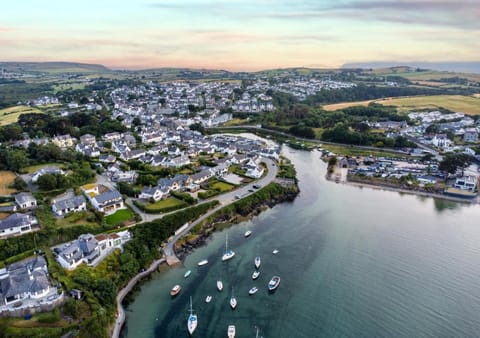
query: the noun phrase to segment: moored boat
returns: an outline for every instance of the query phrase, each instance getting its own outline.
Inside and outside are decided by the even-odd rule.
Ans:
[[[189,270],[184,274],[184,278],[186,278],[190,276],[191,272],[191,270]]]
[[[232,288],[232,295],[230,299],[230,305],[232,309],[235,309],[237,305],[237,301],[235,297],[234,298],[233,290],[233,286]]]
[[[230,259],[234,257],[235,256],[235,252],[232,252],[234,251],[228,249],[228,234],[226,237],[225,250],[224,254],[222,256],[222,261],[225,261]]]
[[[181,291],[181,287],[180,285],[176,285],[171,289],[170,294],[172,297],[176,296]]]
[[[229,325],[228,328],[227,332],[228,338],[235,338],[236,330],[236,329],[235,325]]]
[[[192,299],[190,296],[190,310],[189,308],[190,314],[187,321],[187,326],[189,334],[192,335],[195,330],[196,329],[198,324],[198,320],[197,315],[193,313],[192,304]]]
[[[249,295],[251,295],[255,294],[258,290],[258,288],[254,286],[255,287],[252,287],[249,291]]]
[[[223,282],[221,280],[217,280],[217,289],[218,291],[222,291],[223,289]]]
[[[212,299],[212,296],[210,295],[208,295],[205,300],[206,303],[210,303]]]
[[[273,276],[271,280],[269,281],[268,286],[269,291],[273,291],[278,288],[279,284],[280,284],[281,278],[278,276]]]
[[[261,259],[258,255],[257,257],[255,257],[254,263],[256,268],[258,269],[260,267],[261,263]]]
[[[209,263],[208,262],[208,261],[209,260],[205,259],[203,260],[198,263],[198,266],[203,266]]]
[[[252,233],[252,231],[251,230],[247,230],[244,235],[244,237],[249,237]]]
[[[252,279],[254,280],[258,278],[260,274],[260,272],[258,271],[254,271],[252,275]]]
[[[275,255],[279,252],[277,249],[274,249],[272,253]]]

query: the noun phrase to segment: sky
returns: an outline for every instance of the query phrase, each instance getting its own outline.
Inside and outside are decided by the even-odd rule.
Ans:
[[[332,68],[351,62],[384,61],[477,61],[480,49],[480,0],[210,0],[17,0],[1,2],[0,11],[0,61],[64,61],[98,63],[112,68],[141,69],[160,67],[186,67],[252,71],[253,70],[292,67]]]

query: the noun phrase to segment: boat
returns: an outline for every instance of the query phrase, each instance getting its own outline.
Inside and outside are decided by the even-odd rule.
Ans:
[[[191,270],[189,270],[184,274],[184,278],[186,278],[190,276],[191,272]]]
[[[254,261],[255,267],[258,269],[259,268],[261,264],[261,260],[259,256],[257,256]]]
[[[190,297],[190,310],[189,308],[190,314],[187,321],[187,326],[189,334],[192,335],[196,328],[197,328],[198,320],[197,315],[193,313],[192,304],[192,297]]]
[[[258,288],[254,286],[255,287],[252,287],[249,291],[249,295],[251,295],[255,294],[258,290]]]
[[[209,263],[208,262],[208,261],[209,260],[205,259],[203,260],[198,263],[198,266],[203,266]]]
[[[271,280],[269,281],[268,286],[269,291],[273,291],[278,288],[279,284],[280,284],[281,278],[278,276],[273,276]]]
[[[222,261],[226,261],[234,257],[235,256],[235,252],[231,251],[233,250],[228,250],[228,234],[226,237],[225,250],[224,254],[222,256]]]
[[[258,271],[254,271],[254,273],[252,275],[252,279],[254,280],[258,278],[260,274],[260,272]]]
[[[228,338],[234,338],[236,333],[236,329],[235,325],[230,325],[228,326],[228,330],[227,332]]]
[[[206,303],[210,303],[212,299],[212,296],[210,295],[208,295],[205,300]]]
[[[170,292],[170,295],[173,297],[177,295],[181,290],[181,286],[179,285],[175,285]]]
[[[277,249],[274,249],[272,253],[275,255],[279,252]]]
[[[218,291],[222,291],[223,289],[223,282],[221,280],[217,280],[217,289]]]
[[[244,235],[244,237],[249,237],[252,233],[252,231],[251,230],[247,230]]]
[[[237,301],[235,297],[234,298],[233,290],[233,286],[232,288],[232,295],[230,299],[230,305],[232,309],[235,309],[237,305]]]

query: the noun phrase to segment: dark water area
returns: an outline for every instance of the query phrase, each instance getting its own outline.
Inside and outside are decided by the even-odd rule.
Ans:
[[[294,202],[278,205],[250,221],[235,225],[211,236],[204,245],[187,257],[183,266],[172,268],[164,267],[149,280],[141,284],[141,291],[135,294],[134,300],[127,308],[127,322],[122,333],[123,337],[188,337],[187,326],[189,299],[193,297],[193,307],[198,316],[198,327],[193,337],[226,337],[228,324],[236,325],[237,337],[255,337],[256,325],[262,337],[475,337],[480,335],[480,207],[415,196],[337,184],[324,180],[326,168],[318,152],[293,151],[287,148],[283,151],[294,163],[297,170],[301,192]],[[227,233],[230,247],[237,255],[227,263],[221,261]],[[283,279],[275,293],[268,293],[267,283],[274,274]],[[251,279],[256,255],[261,257],[260,277],[255,281]],[[172,299],[168,293],[175,283],[183,286],[180,295]],[[231,310],[229,304],[232,288],[238,303],[236,310]],[[254,296],[248,296],[248,290],[255,285],[260,289]],[[216,291],[217,278],[224,282],[223,292]],[[201,259],[209,259],[209,265],[196,267]],[[242,235],[249,228],[253,233],[248,239]],[[189,268],[193,273],[186,279],[182,276]],[[211,303],[204,302],[207,295],[214,296]],[[280,250],[276,256],[271,253],[274,249]]]

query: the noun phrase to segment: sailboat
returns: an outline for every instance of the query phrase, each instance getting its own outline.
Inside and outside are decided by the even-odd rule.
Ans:
[[[195,330],[197,327],[198,322],[197,315],[195,314],[193,314],[192,303],[192,297],[190,297],[190,310],[189,308],[190,314],[188,318],[187,325],[187,326],[189,334],[192,335]]]
[[[232,295],[230,299],[230,305],[232,309],[235,309],[237,305],[237,301],[235,297],[234,298],[233,288],[232,286]]]
[[[228,249],[228,235],[226,235],[225,251],[223,255],[222,256],[222,261],[226,261],[234,257],[235,256],[235,252],[232,252],[234,251]]]

